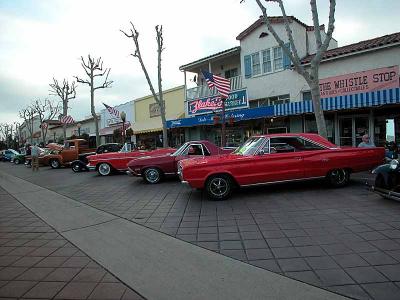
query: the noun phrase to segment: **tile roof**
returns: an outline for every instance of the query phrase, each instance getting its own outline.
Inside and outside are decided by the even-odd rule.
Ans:
[[[365,50],[372,49],[379,47],[388,45],[398,43],[400,42],[400,32],[391,34],[371,39],[348,45],[332,49],[325,52],[322,58],[324,60],[342,56],[348,54],[354,53]],[[313,54],[305,57],[301,60],[302,64],[310,63],[315,54]]]

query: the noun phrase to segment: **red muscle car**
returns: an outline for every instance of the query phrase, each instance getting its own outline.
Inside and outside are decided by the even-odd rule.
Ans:
[[[252,137],[230,155],[188,159],[180,161],[178,165],[178,173],[183,183],[188,183],[192,188],[205,189],[209,197],[213,199],[225,199],[229,197],[234,187],[249,186],[254,185],[321,178],[326,178],[331,185],[338,187],[346,185],[350,177],[350,173],[368,170],[382,163],[385,155],[385,148],[354,148],[350,147],[340,148],[316,134],[272,134]]]
[[[169,153],[161,155],[156,155],[141,157],[131,160],[128,164],[128,172],[135,176],[142,177],[148,183],[154,184],[159,183],[163,176],[168,175],[177,175],[177,164],[180,160],[193,157],[201,157],[231,153],[234,149],[223,149],[206,140],[201,141],[191,141],[184,144],[172,154]]]
[[[127,164],[133,159],[137,158],[141,156],[149,156],[173,153],[176,149],[172,148],[166,148],[158,149],[150,151],[140,150],[135,150],[131,151],[130,147],[125,144],[121,151],[112,153],[105,153],[88,156],[88,162],[89,162],[87,166],[89,170],[97,170],[100,175],[104,176],[108,176],[113,171],[127,171]]]

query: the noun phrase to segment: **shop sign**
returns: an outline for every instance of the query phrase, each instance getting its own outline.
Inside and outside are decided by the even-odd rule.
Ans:
[[[222,107],[222,100],[220,96],[216,96],[197,99],[188,102],[188,115],[195,115],[209,113],[213,111],[220,110]],[[247,90],[238,90],[240,91],[235,91],[229,94],[229,96],[225,103],[225,109],[227,110],[248,107]]]
[[[150,117],[156,117],[161,115],[160,108],[160,106],[156,103],[151,103],[153,104],[149,104],[149,111]]]
[[[382,68],[342,75],[319,80],[320,94],[322,98],[333,97],[350,94],[370,92],[383,89],[387,89],[399,87],[399,66],[394,66],[390,67]]]
[[[231,118],[235,122],[252,119],[267,117],[273,116],[274,110],[272,106],[262,107],[251,109],[243,109],[231,111],[226,112],[225,117],[227,123]],[[189,127],[199,125],[210,125],[214,123],[214,116],[219,114],[208,114],[191,117],[182,119],[172,120],[167,121],[167,128],[184,127]]]

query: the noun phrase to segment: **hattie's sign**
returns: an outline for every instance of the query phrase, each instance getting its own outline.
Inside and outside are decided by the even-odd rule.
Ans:
[[[392,67],[381,68],[343,75],[322,79],[319,82],[320,92],[321,98],[333,97],[350,94],[364,92],[369,92],[377,90],[399,87],[399,66],[390,66]]]

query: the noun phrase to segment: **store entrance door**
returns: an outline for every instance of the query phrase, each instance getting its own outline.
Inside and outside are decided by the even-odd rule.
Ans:
[[[339,117],[339,131],[340,137],[339,135],[340,146],[351,146],[356,147],[362,140],[362,136],[369,133],[369,120],[368,115],[363,115],[359,116],[351,116]]]

